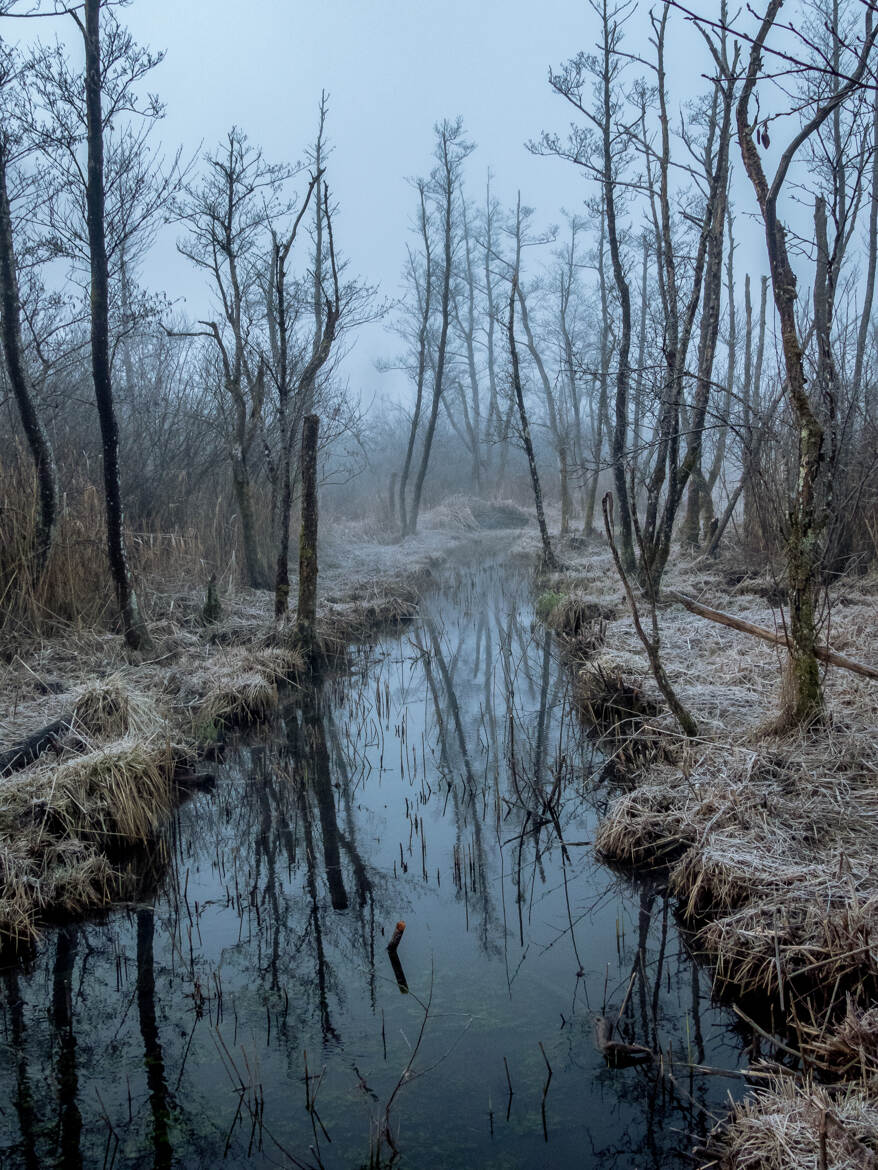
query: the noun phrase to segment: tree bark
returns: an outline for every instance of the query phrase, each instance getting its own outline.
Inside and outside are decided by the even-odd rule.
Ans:
[[[270,582],[260,556],[253,503],[251,477],[245,455],[241,450],[233,450],[231,459],[233,484],[240,522],[247,584],[256,589],[269,589]]]
[[[543,567],[548,571],[555,571],[559,566],[553,551],[544,513],[542,492],[529,427],[521,380],[517,347],[514,328],[515,305],[517,292],[519,257],[517,252],[515,268],[512,277],[507,330],[512,370],[512,379],[522,432],[522,438],[527,456],[543,550]],[[519,219],[520,217],[520,195],[519,197]],[[520,232],[516,237],[520,242]]]
[[[37,410],[30,381],[27,374],[21,330],[21,309],[7,180],[7,152],[5,143],[0,138],[0,330],[7,373],[33,460],[37,479],[39,502],[39,512],[35,525],[33,553],[30,566],[31,580],[38,582],[46,568],[51,550],[57,518],[58,487],[56,466],[50,440]]]
[[[301,460],[302,490],[301,495],[301,525],[299,547],[299,586],[297,610],[297,642],[307,656],[309,668],[313,669],[316,659],[316,613],[318,562],[317,551],[318,529],[317,472],[317,447],[319,428],[319,417],[310,413],[303,421]]]
[[[102,438],[108,557],[126,642],[133,649],[149,650],[151,641],[141,613],[129,565],[124,533],[124,520],[118,454],[118,428],[113,399],[109,345],[109,277],[105,230],[104,160],[100,23],[101,0],[85,0],[85,89],[88,160],[87,164],[86,207],[91,277],[91,351],[93,379]]]
[[[737,124],[742,160],[756,194],[764,224],[774,300],[779,317],[787,381],[787,392],[799,432],[799,466],[791,513],[787,552],[787,567],[790,602],[790,658],[782,698],[781,725],[808,723],[823,715],[823,699],[817,656],[815,604],[821,535],[825,519],[818,501],[818,484],[823,458],[823,429],[814,412],[807,392],[802,349],[795,313],[796,277],[788,256],[785,230],[777,216],[777,200],[796,151],[860,84],[876,37],[867,17],[867,33],[862,42],[858,63],[845,85],[817,109],[786,147],[770,187],[754,137],[755,126],[749,122],[749,104],[761,72],[763,47],[777,17],[783,0],[770,0],[760,28],[753,41],[747,71],[737,107]]]

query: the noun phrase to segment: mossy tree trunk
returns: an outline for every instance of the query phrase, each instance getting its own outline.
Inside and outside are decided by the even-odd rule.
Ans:
[[[777,216],[777,201],[796,152],[846,98],[860,88],[877,32],[868,17],[856,67],[844,85],[820,104],[783,151],[775,175],[769,185],[755,139],[757,128],[750,120],[749,104],[761,73],[763,48],[784,0],[770,0],[759,30],[753,41],[744,83],[737,107],[737,126],[743,163],[756,194],[764,223],[772,289],[779,320],[787,381],[786,391],[799,434],[798,471],[791,509],[787,554],[789,601],[789,659],[782,696],[781,726],[810,723],[822,715],[823,699],[816,647],[816,593],[825,515],[818,498],[818,484],[823,458],[823,429],[813,409],[806,386],[802,347],[796,319],[796,277],[788,256],[785,228]]]

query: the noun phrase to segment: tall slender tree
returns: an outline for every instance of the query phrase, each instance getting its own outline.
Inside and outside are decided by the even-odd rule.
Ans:
[[[797,152],[845,100],[861,88],[877,33],[871,6],[865,9],[864,29],[851,72],[829,97],[818,101],[785,146],[770,182],[757,143],[757,131],[764,142],[764,130],[751,115],[751,104],[762,73],[766,42],[775,25],[783,0],[770,0],[752,44],[736,112],[738,136],[744,166],[754,190],[763,220],[773,296],[780,324],[788,400],[795,419],[799,438],[798,470],[792,504],[787,549],[787,568],[789,599],[789,662],[782,701],[782,725],[807,723],[822,715],[823,698],[817,654],[816,598],[821,536],[825,521],[817,488],[824,456],[824,431],[807,389],[802,340],[796,313],[797,280],[789,256],[786,229],[778,214],[778,202]]]
[[[445,384],[449,329],[451,320],[451,284],[456,242],[455,225],[455,210],[463,163],[474,147],[465,139],[462,118],[452,122],[446,119],[435,128],[436,140],[435,154],[437,161],[431,177],[431,193],[440,210],[442,227],[442,249],[441,290],[439,300],[439,332],[433,374],[432,399],[408,519],[408,532],[416,531],[425,479],[427,474],[437,422]]]
[[[22,334],[22,314],[10,192],[11,176],[21,151],[29,152],[21,130],[22,120],[15,91],[19,83],[21,67],[13,54],[0,42],[0,333],[7,376],[15,398],[21,422],[33,461],[38,487],[38,506],[30,568],[31,579],[38,581],[45,569],[50,555],[57,520],[58,494],[57,470],[51,442],[38,408],[28,368]]]

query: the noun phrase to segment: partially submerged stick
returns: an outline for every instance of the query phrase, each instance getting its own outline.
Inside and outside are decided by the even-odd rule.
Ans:
[[[391,955],[395,955],[407,925],[403,919],[397,922],[394,932],[387,946],[388,951]]]
[[[596,1016],[593,1023],[595,1045],[611,1067],[621,1067],[653,1060],[655,1056],[652,1050],[641,1045],[631,1044],[613,1039],[614,1022],[604,1015]]]
[[[395,950],[388,950],[389,960],[399,989],[402,994],[408,994],[409,990],[406,977],[400,960]]]
[[[758,638],[775,645],[787,647],[787,638],[784,634],[771,631],[723,611],[714,609],[678,591],[665,590],[663,596],[668,600],[681,604],[688,610],[696,615]],[[815,649],[815,656],[821,661],[831,665],[837,666],[873,680],[878,680],[878,668],[858,662],[827,647],[817,645]]]

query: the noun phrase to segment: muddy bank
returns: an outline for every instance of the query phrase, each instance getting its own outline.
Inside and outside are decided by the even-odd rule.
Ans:
[[[661,875],[713,976],[715,991],[760,1014],[770,1056],[793,1069],[736,1111],[711,1152],[729,1167],[866,1166],[878,1147],[878,1016],[872,1007],[878,988],[878,690],[872,682],[835,668],[826,674],[828,725],[808,733],[766,734],[778,704],[783,652],[741,633],[695,618],[679,605],[661,606],[662,661],[678,694],[697,720],[702,734],[691,742],[680,736],[658,693],[607,556],[570,553],[567,572],[546,584],[545,619],[557,630],[576,681],[580,706],[612,760],[621,790],[608,806],[594,842],[599,856],[612,863]],[[777,584],[725,567],[675,568],[667,583],[759,626],[782,631]],[[878,578],[841,581],[830,594],[829,641],[833,648],[868,663],[878,664]]]

